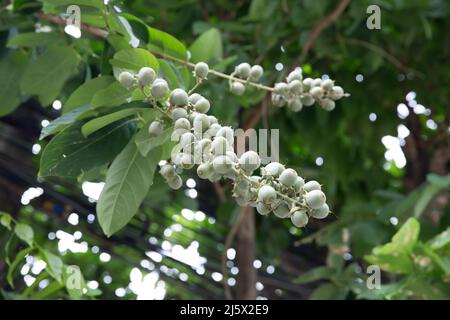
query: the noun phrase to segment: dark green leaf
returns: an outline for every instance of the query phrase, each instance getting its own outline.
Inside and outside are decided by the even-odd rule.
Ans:
[[[146,157],[142,156],[135,144],[133,140],[126,147],[117,157],[109,168],[104,188],[97,204],[97,214],[99,221],[104,233],[109,236],[116,232],[125,226],[136,213],[139,207],[153,182],[153,177],[160,159],[161,149],[157,148],[147,155]]]
[[[32,228],[25,224],[19,223],[17,224],[16,225],[14,231],[18,238],[24,241],[30,246],[32,246],[33,245],[34,233]]]
[[[55,136],[45,148],[41,157],[40,172],[40,176],[55,176],[78,177],[81,173],[109,162],[119,153],[129,140],[134,130],[134,120],[127,119],[110,125],[98,131],[86,139],[81,132],[81,128],[84,122],[79,122],[65,129]]]
[[[75,72],[80,61],[80,58],[78,54],[73,48],[62,46],[54,46],[50,47],[32,63],[25,69],[20,85],[23,94],[34,95],[38,96],[41,103],[46,106],[52,103],[61,91],[66,80]]]
[[[93,99],[94,95],[101,90],[105,89],[115,81],[113,77],[109,76],[102,76],[89,80],[84,83],[74,91],[66,102],[63,107],[63,112],[65,113],[71,111],[76,108],[81,106],[90,104]]]

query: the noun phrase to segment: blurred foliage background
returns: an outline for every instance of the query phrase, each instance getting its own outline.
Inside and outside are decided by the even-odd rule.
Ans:
[[[442,0],[327,1],[323,0],[181,1],[109,1],[107,7],[123,20],[105,17],[102,0],[0,1],[0,211],[0,296],[5,299],[78,298],[117,299],[225,299],[224,281],[234,298],[283,299],[448,299],[450,295],[450,212],[449,207],[450,115],[448,86],[450,78],[450,2]],[[270,85],[282,79],[293,68],[301,66],[308,77],[328,76],[352,94],[329,113],[317,108],[307,108],[298,114],[271,107],[265,93],[250,90],[242,97],[231,96],[227,82],[213,77],[199,91],[213,102],[212,113],[224,123],[237,127],[280,128],[280,160],[308,178],[321,181],[334,214],[325,220],[312,222],[304,229],[294,229],[289,221],[249,213],[245,223],[235,228],[242,210],[231,200],[231,190],[226,183],[213,185],[191,175],[182,191],[172,192],[158,176],[135,219],[110,239],[103,235],[95,215],[95,206],[105,169],[85,173],[77,179],[37,178],[41,151],[51,138],[39,139],[40,131],[69,108],[66,102],[77,87],[100,74],[111,74],[106,62],[118,44],[98,37],[87,29],[78,40],[66,34],[63,27],[42,15],[61,16],[69,4],[80,4],[82,23],[121,34],[129,25],[140,40],[150,42],[136,18],[175,37],[198,57],[206,56],[214,69],[230,73],[235,64],[245,61],[265,68],[264,82]],[[67,68],[63,74],[50,74],[59,80],[52,91],[36,78],[27,86],[21,78],[27,68],[50,44],[75,49],[81,62]],[[366,27],[367,7],[373,3],[381,7],[381,30],[370,30]],[[369,264],[379,265],[382,271],[382,289],[370,290],[366,285]],[[82,290],[72,290],[64,279],[71,275],[71,266],[78,266],[84,277]],[[236,236],[228,250],[225,243],[230,231],[236,229]],[[58,66],[57,59],[41,67],[49,72]],[[22,88],[44,87],[27,95]],[[180,75],[183,71],[178,65],[169,64]],[[26,33],[35,35],[15,39]]]

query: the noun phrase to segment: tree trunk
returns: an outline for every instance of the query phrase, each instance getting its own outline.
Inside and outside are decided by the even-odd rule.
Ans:
[[[252,207],[248,207],[243,210],[246,210],[244,219],[237,233],[237,255],[236,259],[239,270],[237,277],[237,286],[236,295],[237,299],[252,300],[256,299],[256,288],[257,274],[256,269],[252,266],[255,259],[255,235],[254,212]]]

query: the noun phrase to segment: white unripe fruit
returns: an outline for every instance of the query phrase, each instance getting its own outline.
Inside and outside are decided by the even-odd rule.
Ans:
[[[328,91],[332,89],[334,85],[334,81],[330,79],[327,79],[322,81],[321,86],[325,91]]]
[[[248,151],[241,155],[241,156],[239,160],[239,164],[242,169],[247,173],[251,173],[260,167],[261,163],[261,160],[259,155],[254,151]]]
[[[271,162],[265,166],[263,171],[264,176],[277,178],[285,169],[285,167],[281,164],[277,162]]]
[[[303,178],[301,177],[297,177],[296,181],[294,185],[294,189],[297,193],[298,192],[302,189],[305,184],[305,182]]]
[[[289,83],[295,80],[297,80],[302,81],[303,77],[302,74],[302,70],[299,68],[289,73],[289,75],[287,77],[287,82]]]
[[[323,99],[322,101],[321,99],[320,105],[323,109],[327,111],[331,111],[335,109],[335,102],[333,100],[329,99]]]
[[[195,164],[194,159],[192,155],[187,153],[183,153],[181,157],[180,158],[180,162],[181,166],[185,169],[191,169],[194,165]]]
[[[272,104],[277,107],[282,107],[286,104],[286,100],[282,95],[273,93],[271,97]]]
[[[155,71],[151,68],[147,67],[144,67],[140,69],[138,73],[138,80],[140,84],[140,85],[145,86],[153,82],[156,76],[156,75]]]
[[[207,77],[209,70],[209,65],[203,62],[200,62],[196,64],[195,67],[194,72],[195,70],[195,76],[199,78],[204,79]]]
[[[326,197],[324,193],[320,190],[313,190],[311,191],[306,193],[305,199],[308,206],[313,209],[318,209],[324,205],[326,201]]]
[[[228,150],[230,147],[227,139],[223,137],[216,137],[212,142],[211,146],[212,152],[216,155],[225,155]]]
[[[297,210],[292,214],[291,219],[292,222],[295,226],[300,228],[306,226],[309,220],[305,210]]]
[[[195,118],[199,113],[195,111],[193,111],[189,113],[188,118],[190,122],[191,120],[192,124]]]
[[[196,111],[204,114],[208,112],[210,108],[210,102],[205,98],[201,97],[195,104],[194,106]]]
[[[322,97],[324,94],[324,92],[322,88],[320,87],[314,87],[310,89],[310,93],[313,97],[318,99]]]
[[[195,135],[190,132],[187,132],[182,135],[181,136],[180,141],[179,143],[182,148],[191,147],[193,148],[193,145],[196,140],[196,139]]]
[[[342,87],[338,86],[333,86],[330,93],[330,97],[334,100],[338,100],[341,99],[344,95],[344,91]]]
[[[189,121],[185,118],[180,118],[175,121],[174,127],[175,129],[179,129],[190,130],[191,129],[191,125]]]
[[[261,187],[258,192],[258,200],[261,201],[266,204],[270,204],[272,203],[276,200],[277,196],[275,189],[273,187],[266,185],[265,185]]]
[[[211,125],[214,124],[218,124],[218,119],[214,116],[210,115],[207,117],[209,117]]]
[[[256,81],[257,81],[262,77],[263,73],[263,68],[259,65],[253,65],[250,70],[250,79]]]
[[[234,151],[227,151],[225,155],[228,156],[233,163],[237,163],[239,160],[235,152],[234,154]]]
[[[200,178],[205,179],[209,178],[214,172],[213,171],[212,164],[208,162],[200,164],[197,168],[197,174]]]
[[[311,216],[317,219],[323,219],[327,217],[330,211],[329,208],[329,206],[325,203],[324,205],[317,209],[312,210],[311,212]]]
[[[289,87],[287,83],[281,82],[275,84],[274,91],[275,93],[283,95],[288,93],[289,91]]]
[[[318,78],[317,78],[313,80],[311,86],[314,87],[320,87],[322,83],[322,79]]]
[[[189,98],[187,92],[182,89],[178,88],[173,90],[170,96],[170,98],[169,100],[172,105],[179,106],[184,106],[188,104],[188,100]]]
[[[225,127],[220,128],[216,134],[216,137],[222,137],[226,138],[229,144],[232,145],[234,144],[234,132],[232,128],[227,126]]]
[[[188,101],[190,104],[195,105],[196,102],[201,98],[203,98],[200,94],[196,93],[194,93],[189,96]]]
[[[292,169],[288,168],[288,169],[283,170],[279,177],[279,181],[284,185],[288,187],[292,186],[295,184],[298,177],[298,175],[296,171]]]
[[[210,139],[204,138],[203,137],[196,145],[196,146],[201,153],[209,152],[211,147],[212,141]]]
[[[129,72],[125,71],[123,72],[121,72],[118,77],[118,80],[122,86],[129,89],[135,85],[135,80],[134,75]]]
[[[174,177],[176,173],[174,167],[170,164],[164,164],[160,169],[159,173],[166,179],[170,179]]]
[[[159,136],[163,131],[164,127],[163,123],[157,120],[154,120],[149,126],[148,131],[150,136],[153,137]]]
[[[183,182],[180,176],[178,175],[175,176],[167,181],[169,187],[175,190],[181,189]]]
[[[312,78],[306,78],[301,82],[303,83],[304,91],[308,91],[310,90],[312,86],[313,80]]]
[[[240,64],[236,67],[236,73],[242,78],[248,78],[250,73],[251,67],[248,63],[245,62]]]
[[[232,93],[238,96],[240,96],[244,94],[245,92],[245,85],[240,82],[233,82],[231,85],[230,89]]]
[[[282,203],[279,205],[273,210],[275,215],[280,218],[286,218],[289,216],[290,212],[290,210],[287,204],[286,203]]]
[[[222,127],[222,126],[216,123],[212,123],[208,130],[207,131],[209,135],[210,133],[211,137],[215,137],[216,135]]]
[[[321,190],[321,186],[318,181],[312,180],[305,183],[305,185],[303,187],[306,192],[309,192],[315,190]]]
[[[270,213],[271,211],[271,207],[261,202],[258,202],[256,206],[256,209],[258,213],[262,215],[266,215]]]
[[[304,106],[311,106],[313,105],[315,101],[313,97],[308,95],[305,95],[301,97],[301,101]]]
[[[182,108],[175,108],[172,112],[172,119],[175,121],[182,118],[186,118],[188,117],[188,113],[186,109]]]
[[[220,155],[216,157],[215,157],[213,161],[213,167],[216,173],[220,174],[224,174],[228,172],[232,169],[232,165],[233,163],[231,159],[228,156],[224,155]]]
[[[207,130],[209,128],[210,124],[208,116],[204,114],[200,113],[194,118],[193,123],[194,130],[197,132],[203,132]]]
[[[288,107],[291,111],[296,112],[302,111],[303,105],[300,98],[292,98],[288,103]]]
[[[154,97],[158,99],[163,98],[167,95],[169,91],[169,87],[167,83],[164,79],[157,79],[152,83],[151,90],[151,95]]]
[[[293,80],[288,84],[289,92],[292,94],[297,95],[302,93],[303,89],[303,85],[301,81],[299,80]]]

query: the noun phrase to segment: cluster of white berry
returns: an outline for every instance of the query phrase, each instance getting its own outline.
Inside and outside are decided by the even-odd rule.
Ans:
[[[178,143],[172,150],[171,159],[162,165],[159,172],[172,189],[178,189],[182,187],[183,182],[179,173],[184,169],[191,169],[197,164],[197,175],[202,179],[207,179],[213,182],[218,181],[223,178],[227,178],[233,181],[233,197],[240,206],[253,206],[261,215],[266,215],[272,212],[279,218],[290,218],[293,224],[298,227],[303,227],[307,224],[310,217],[322,219],[328,216],[329,210],[325,195],[321,190],[320,184],[316,181],[305,182],[303,178],[298,175],[296,171],[277,162],[272,162],[261,168],[261,158],[255,151],[248,151],[238,157],[234,151],[234,133],[233,128],[219,125],[217,117],[207,114],[210,108],[210,102],[204,97],[197,93],[188,94],[185,90],[179,88],[175,89],[168,95],[168,86],[164,79],[156,79],[155,71],[150,68],[142,68],[137,75],[126,72],[122,72],[119,76],[120,83],[127,87],[140,86],[145,94],[145,86],[151,86],[146,101],[162,100],[164,106],[163,115],[171,118],[166,120],[159,118],[150,123],[148,130],[150,135],[155,137],[161,135],[167,122],[173,122],[174,130],[171,138]],[[196,65],[194,73],[197,78],[205,79],[209,69],[205,63],[201,62]],[[253,174],[260,168],[260,176]],[[248,66],[251,71],[254,67]],[[250,72],[248,77],[252,77]]]
[[[250,81],[254,82],[259,81],[263,74],[264,70],[260,65],[254,65],[252,66],[245,62],[236,66],[234,72],[229,76],[236,77],[243,80]],[[229,87],[230,85],[230,90],[234,95],[240,96],[244,94],[246,89],[245,84],[241,82],[237,81],[230,80]]]
[[[274,106],[281,107],[287,105],[291,111],[298,112],[302,110],[303,106],[311,106],[315,103],[318,103],[325,111],[332,111],[335,107],[335,101],[340,99],[345,96],[349,96],[344,91],[342,87],[334,85],[334,81],[330,79],[324,79],[318,78],[314,79],[310,78],[303,78],[302,70],[299,66],[286,77],[286,82],[280,82],[275,84],[273,93],[272,94],[272,102]]]
[[[166,97],[169,92],[169,87],[167,83],[164,79],[160,78],[156,78],[156,73],[152,68],[148,67],[142,67],[137,74],[133,74],[127,71],[120,72],[118,79],[121,84],[126,88],[130,89],[135,87],[139,87],[142,89],[150,88],[150,96],[157,100],[160,100]]]

